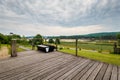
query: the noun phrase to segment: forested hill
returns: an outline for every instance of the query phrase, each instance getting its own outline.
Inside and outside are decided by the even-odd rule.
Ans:
[[[95,33],[83,35],[78,35],[64,36],[50,36],[47,38],[56,38],[65,39],[69,39],[82,38],[88,38],[101,39],[99,38],[106,39],[116,39],[116,35],[119,33],[120,33],[120,32],[104,32],[102,33]]]

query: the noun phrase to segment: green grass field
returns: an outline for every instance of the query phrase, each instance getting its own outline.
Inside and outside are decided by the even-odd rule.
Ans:
[[[107,54],[103,53],[105,54],[101,53],[100,53],[92,51],[84,50],[83,49],[80,51],[78,51],[78,56],[79,56],[91,59],[96,60],[103,62],[110,63],[110,64],[119,65],[120,67],[120,55],[116,54],[111,54],[105,53]],[[71,49],[69,49],[65,48],[58,51],[66,53],[70,54],[75,55],[75,50]]]
[[[90,42],[92,43],[88,42],[78,42],[78,48],[86,49],[91,50],[96,50],[97,51],[102,50],[104,52],[113,52],[113,43],[99,43],[101,42],[94,43]],[[60,46],[64,46],[70,48],[68,47],[73,47],[74,49],[75,45],[75,42],[61,42]]]

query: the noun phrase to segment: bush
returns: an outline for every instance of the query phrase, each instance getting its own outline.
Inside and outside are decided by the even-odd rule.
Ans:
[[[54,40],[53,39],[49,39],[48,43],[54,43]]]
[[[113,51],[109,50],[110,55],[111,54],[115,54]]]
[[[64,48],[62,47],[58,48],[61,50]]]
[[[79,51],[81,51],[81,48],[79,48]]]
[[[37,34],[33,39],[34,44],[37,45],[43,44],[43,37],[39,34]]]
[[[60,44],[60,39],[58,38],[55,39],[55,44]]]
[[[69,48],[67,47],[67,49],[71,49]]]
[[[100,53],[102,53],[102,49],[101,49],[97,51]]]

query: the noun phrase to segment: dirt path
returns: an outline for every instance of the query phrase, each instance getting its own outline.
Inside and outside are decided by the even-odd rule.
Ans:
[[[9,52],[8,48],[6,47],[2,47],[0,51],[0,58],[4,58],[9,56],[8,52]]]

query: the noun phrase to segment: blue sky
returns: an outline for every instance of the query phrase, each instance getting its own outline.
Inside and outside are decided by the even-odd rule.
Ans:
[[[120,0],[0,0],[0,33],[7,34],[8,34],[11,32],[15,33],[16,34],[24,35],[26,36],[40,34],[45,36],[46,35],[72,35],[85,34],[92,33],[103,32],[120,31]]]

